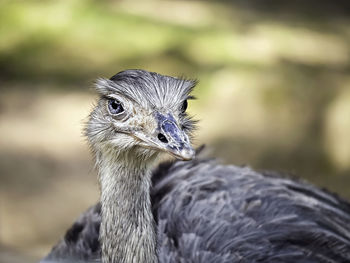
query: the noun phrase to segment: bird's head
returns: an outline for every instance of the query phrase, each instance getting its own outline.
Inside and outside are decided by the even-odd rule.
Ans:
[[[190,93],[195,85],[194,81],[175,78],[141,70],[127,70],[118,73],[109,79],[98,79],[95,87],[100,95],[98,103],[92,112],[86,127],[86,134],[93,150],[101,152],[110,152],[116,155],[130,152],[137,158],[144,158],[155,156],[162,152],[168,153],[180,159],[189,160],[194,157],[195,152],[191,145],[190,139],[194,126],[194,121],[186,114],[187,100],[193,98]]]

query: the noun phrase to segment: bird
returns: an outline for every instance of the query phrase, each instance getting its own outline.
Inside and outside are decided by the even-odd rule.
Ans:
[[[248,166],[225,165],[213,158],[202,156],[203,146],[195,150],[192,145],[196,121],[186,112],[188,101],[195,98],[191,95],[197,82],[189,79],[173,77],[138,69],[130,69],[119,72],[109,79],[101,78],[96,81],[96,88],[99,98],[87,121],[85,134],[95,159],[100,191],[100,200],[81,215],[41,262],[95,262],[112,263],[215,262],[219,263],[238,262],[306,262],[350,262],[350,203],[339,196],[299,179],[273,172],[259,172]],[[165,154],[173,156],[172,160],[159,163],[159,158]]]

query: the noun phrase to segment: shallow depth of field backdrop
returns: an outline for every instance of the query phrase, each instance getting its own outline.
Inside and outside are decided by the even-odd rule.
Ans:
[[[200,82],[194,94],[200,99],[189,103],[189,111],[201,120],[195,144],[206,143],[214,156],[219,156],[224,163],[247,164],[261,170],[276,170],[297,175],[350,199],[350,5],[348,1],[242,1],[112,1],[85,1],[81,0],[51,1],[0,1],[0,262],[35,262],[49,251],[50,247],[59,239],[77,216],[98,199],[98,186],[91,156],[81,133],[82,125],[96,97],[91,88],[95,77],[109,77],[125,68],[140,68],[165,74],[198,78]]]

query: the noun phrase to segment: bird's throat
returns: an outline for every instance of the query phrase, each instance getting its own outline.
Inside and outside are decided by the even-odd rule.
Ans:
[[[101,194],[101,216],[100,241],[102,249],[102,263],[134,263],[138,262],[153,263],[157,263],[156,246],[156,237],[150,199],[150,180],[151,173],[148,165],[141,163],[129,161],[120,158],[116,160],[112,157],[101,155],[97,160],[97,164],[99,168],[99,179]]]

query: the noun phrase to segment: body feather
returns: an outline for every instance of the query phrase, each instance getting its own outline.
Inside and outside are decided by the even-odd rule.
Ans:
[[[334,195],[306,183],[277,176],[272,173],[259,173],[248,167],[224,166],[212,161],[196,159],[190,162],[179,161],[160,165],[153,175],[153,186],[151,192],[153,214],[157,224],[157,245],[159,262],[300,262],[350,262],[350,204]],[[100,244],[98,238],[100,220],[100,204],[96,204],[82,215],[67,232],[62,241],[53,249],[44,262],[49,262],[67,256],[87,262],[94,262],[100,259]]]

